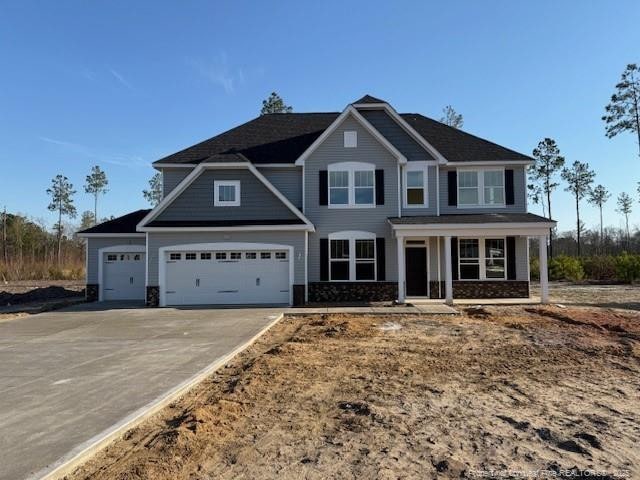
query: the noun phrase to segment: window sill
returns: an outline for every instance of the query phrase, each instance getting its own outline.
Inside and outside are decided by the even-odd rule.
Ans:
[[[429,205],[427,204],[421,204],[423,205],[415,204],[404,204],[403,207],[405,209],[425,209],[429,208]]]
[[[459,204],[458,203],[457,208],[472,209],[477,209],[498,208],[506,208],[506,204],[486,204],[482,205],[472,204],[467,205],[463,204]]]
[[[374,208],[377,206],[374,204],[330,204],[329,203],[328,208],[333,209],[369,209]]]

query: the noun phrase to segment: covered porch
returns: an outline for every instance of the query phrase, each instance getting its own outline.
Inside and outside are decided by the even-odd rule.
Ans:
[[[534,237],[539,239],[541,302],[548,303],[547,253],[546,247],[550,229],[555,223],[546,218],[527,213],[507,213],[503,214],[469,214],[389,218],[389,222],[397,242],[398,286],[398,301],[403,303],[408,299],[415,301],[423,301],[427,299],[440,299],[451,305],[455,300],[468,299],[528,299],[530,278],[529,263],[529,238]]]

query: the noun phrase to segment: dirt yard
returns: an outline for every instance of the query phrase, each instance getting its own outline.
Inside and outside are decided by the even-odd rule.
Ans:
[[[234,361],[170,407],[129,432],[76,471],[68,479],[257,479],[474,478],[511,469],[512,478],[525,478],[534,470],[594,469],[607,474],[598,478],[638,478],[640,469],[640,313],[598,309],[531,306],[469,309],[462,315],[425,318],[390,315],[386,317],[324,316],[286,318]]]
[[[570,305],[595,306],[640,310],[640,285],[600,285],[574,284],[566,282],[551,282],[549,287],[550,291],[550,298],[552,302]],[[531,283],[532,296],[539,297],[539,289],[538,284]]]

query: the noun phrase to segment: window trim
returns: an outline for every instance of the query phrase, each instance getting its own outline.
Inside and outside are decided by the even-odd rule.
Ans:
[[[373,282],[377,281],[377,265],[378,257],[376,235],[375,233],[362,231],[343,231],[332,233],[328,235],[328,245],[329,279],[330,282]],[[334,280],[331,276],[331,265],[332,261],[331,254],[331,240],[347,240],[349,247],[349,256],[348,260],[349,268],[349,279],[345,280]],[[356,249],[355,245],[357,240],[372,240],[374,249],[373,266],[374,264],[374,274],[373,279],[361,280],[356,280],[356,266],[357,262],[356,255]],[[346,259],[335,259],[335,261],[346,261]]]
[[[457,238],[458,260],[457,265],[458,281],[503,281],[507,280],[508,273],[507,238],[506,236],[489,236],[481,237],[465,236]],[[462,279],[460,267],[461,263],[460,248],[460,240],[478,240],[479,279]],[[502,278],[488,278],[486,275],[486,240],[502,240],[504,243],[504,274]]]
[[[458,201],[456,206],[459,208],[502,208],[506,207],[506,190],[505,167],[495,166],[497,167],[489,166],[487,167],[474,167],[456,168],[456,192]],[[478,204],[465,204],[460,202],[460,181],[459,176],[460,172],[477,172],[478,178]],[[486,172],[500,172],[502,175],[502,183],[503,199],[502,203],[485,203],[485,186],[484,184]]]
[[[411,209],[412,208],[429,208],[428,176],[428,162],[416,161],[414,162],[408,162],[403,169],[403,208]],[[408,204],[408,171],[423,171],[423,190],[424,200],[423,204]],[[418,187],[410,187],[414,189]]]
[[[240,198],[241,200],[240,180],[214,180],[214,207],[219,207],[240,206],[241,204]],[[233,186],[235,189],[235,201],[223,201],[219,200],[219,188],[223,186]]]
[[[374,164],[365,162],[339,162],[329,164],[327,170],[327,207],[332,209],[349,208],[376,208],[376,167]],[[362,204],[356,204],[355,199],[355,171],[363,171],[372,172],[373,178],[372,191],[373,189],[372,203]],[[347,188],[348,190],[348,202],[345,204],[331,204],[331,172],[347,172],[348,176]],[[334,187],[337,188],[345,188],[343,187]]]

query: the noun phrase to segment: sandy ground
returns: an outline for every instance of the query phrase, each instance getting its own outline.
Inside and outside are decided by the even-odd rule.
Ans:
[[[130,432],[79,468],[69,479],[170,479],[477,478],[491,471],[520,470],[508,478],[526,478],[522,471],[576,469],[595,469],[626,478],[640,477],[640,312],[587,308],[530,307],[469,309],[461,316],[418,317],[364,317],[333,315],[286,318],[237,359],[174,404]]]
[[[573,284],[565,282],[551,282],[549,288],[551,301],[557,303],[561,303],[569,305],[600,306],[612,308],[619,308],[640,310],[640,285],[589,285]],[[539,288],[538,284],[531,283],[532,296],[539,297]]]

